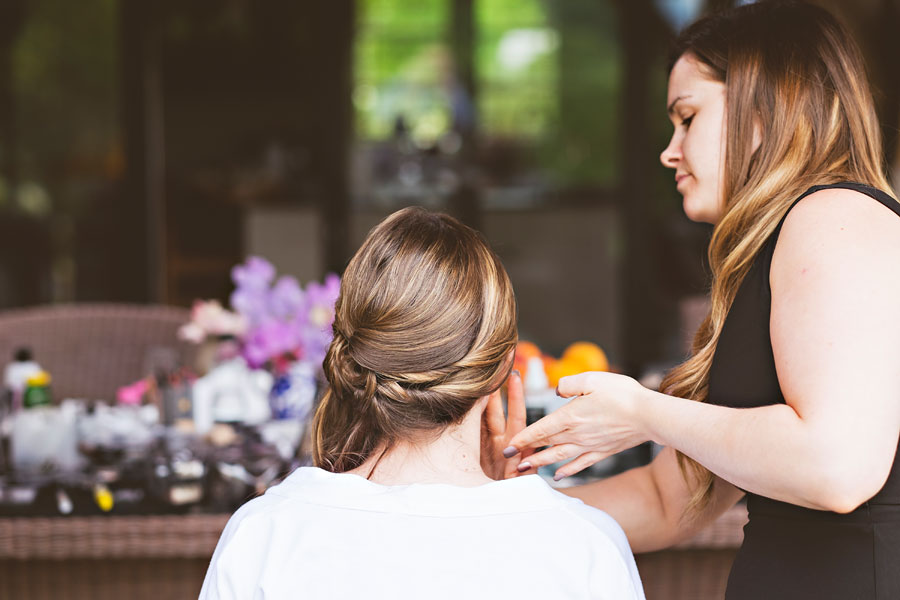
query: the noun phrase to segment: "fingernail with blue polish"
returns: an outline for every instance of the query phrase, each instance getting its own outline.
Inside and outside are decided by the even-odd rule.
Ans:
[[[555,474],[554,473],[553,480],[555,481],[559,481],[565,477],[563,474],[559,473]]]
[[[514,446],[510,446],[506,448],[502,452],[505,458],[510,458],[514,456],[518,453],[518,451]]]
[[[519,472],[523,472],[527,471],[532,468],[532,467],[531,463],[527,462],[522,462],[524,463],[520,463],[517,467],[517,471]]]
[[[520,378],[521,378],[521,375],[519,371],[514,369],[514,370],[511,371],[511,375],[512,374]]]

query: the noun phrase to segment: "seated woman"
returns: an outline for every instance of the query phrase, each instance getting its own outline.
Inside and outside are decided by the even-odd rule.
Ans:
[[[337,303],[333,339],[323,367],[330,387],[317,410],[314,423],[315,467],[303,467],[237,511],[226,526],[213,557],[200,595],[201,599],[376,598],[588,598],[624,600],[644,598],[634,559],[622,530],[608,515],[552,490],[537,474],[503,480],[505,463],[499,453],[507,440],[494,441],[490,456],[482,456],[482,437],[496,436],[499,427],[482,424],[504,420],[499,389],[509,375],[517,338],[515,297],[503,266],[478,233],[450,217],[409,207],[395,213],[373,229],[346,269]],[[519,380],[513,374],[509,413],[525,426]]]

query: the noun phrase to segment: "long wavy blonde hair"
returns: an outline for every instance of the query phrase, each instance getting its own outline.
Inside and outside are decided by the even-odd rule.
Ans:
[[[708,251],[711,274],[711,309],[694,337],[691,357],[668,374],[660,388],[670,395],[706,402],[710,369],[724,322],[737,292],[756,256],[795,199],[811,186],[854,180],[889,192],[890,186],[885,176],[880,129],[860,52],[846,30],[825,10],[802,2],[763,1],[701,19],[683,32],[677,40],[669,69],[683,55],[697,60],[710,78],[726,85],[726,130],[723,191],[724,211],[713,232]],[[686,514],[692,514],[709,503],[716,477],[697,462],[679,452],[679,465],[693,492]],[[761,145],[753,151],[754,130],[761,134]]]
[[[314,465],[332,472],[350,471],[399,442],[419,442],[462,420],[479,399],[497,390],[509,375],[517,336],[517,309],[513,290],[505,269],[480,234],[450,216],[407,207],[391,215],[373,229],[344,272],[333,328],[334,336],[323,365],[329,388],[319,405],[313,423]]]

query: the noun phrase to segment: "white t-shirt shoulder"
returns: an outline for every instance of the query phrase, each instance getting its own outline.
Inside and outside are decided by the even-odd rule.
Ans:
[[[406,486],[383,486],[350,474],[336,474],[309,467],[296,470],[283,482],[240,508],[229,520],[214,553],[200,595],[201,600],[278,600],[284,598],[496,598],[501,597],[618,600],[644,599],[637,569],[624,532],[610,516],[556,491],[535,475],[466,488],[441,484],[417,484]]]
[[[598,509],[585,505],[581,500],[566,496],[553,490],[558,494],[569,504],[569,510],[573,511],[578,517],[589,522],[604,536],[608,536],[616,548],[618,557],[622,560],[624,569],[616,572],[621,575],[627,572],[629,581],[635,591],[634,598],[645,598],[638,570],[628,541],[624,531],[618,523],[608,514]],[[593,574],[597,580],[593,582],[599,597],[604,597],[601,592],[606,584],[605,578],[609,575],[598,570]],[[627,583],[622,581],[622,588],[627,587]],[[629,598],[633,596],[623,595],[622,597]]]

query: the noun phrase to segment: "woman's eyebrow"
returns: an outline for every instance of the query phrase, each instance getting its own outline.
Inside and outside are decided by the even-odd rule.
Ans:
[[[676,97],[669,105],[667,111],[669,115],[673,114],[675,106],[679,101],[684,100],[692,96],[689,94]]]

